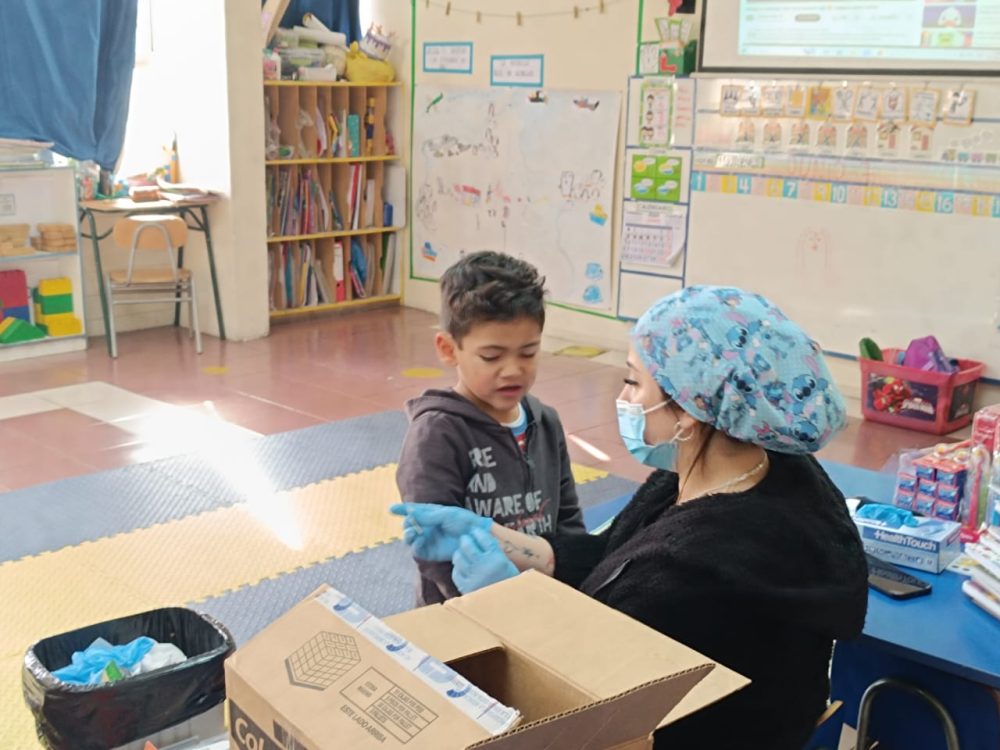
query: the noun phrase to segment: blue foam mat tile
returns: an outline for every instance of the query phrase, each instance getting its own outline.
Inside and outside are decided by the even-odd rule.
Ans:
[[[157,471],[152,464],[139,464],[44,484],[0,494],[0,515],[3,519],[3,532],[0,536],[0,562],[6,561],[124,532],[169,520],[188,516],[218,507],[218,499],[177,484],[172,478]]]
[[[586,509],[606,501],[611,498],[633,493],[640,487],[639,483],[619,476],[609,475],[609,476],[582,484],[577,485],[577,492],[581,508]]]
[[[189,604],[191,608],[209,614],[225,624],[239,645],[244,643],[323,584],[327,584],[350,596],[373,615],[381,618],[411,609],[415,606],[417,572],[408,548],[403,542],[397,541],[356,552],[305,568],[206,600]]]

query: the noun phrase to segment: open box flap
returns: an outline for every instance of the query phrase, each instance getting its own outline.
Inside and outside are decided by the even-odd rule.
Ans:
[[[647,737],[654,731],[661,716],[677,703],[713,669],[713,665],[706,664],[639,687],[622,695],[585,706],[577,710],[524,725],[494,739],[486,740],[474,746],[478,750],[524,750],[540,748],[547,750],[601,750],[639,738]]]
[[[502,648],[503,644],[494,634],[455,611],[440,604],[433,604],[388,617],[384,619],[386,625],[442,662],[448,663],[470,656]]]
[[[720,664],[716,664],[714,669],[686,695],[682,699],[660,722],[657,728],[673,723],[720,700],[728,695],[736,692],[746,687],[751,681],[738,673]]]
[[[531,571],[480,591],[445,602],[444,608],[454,610],[495,633],[501,640],[561,675],[575,686],[599,700],[616,697],[637,687],[706,665],[715,665],[712,660],[640,623],[545,575]]]

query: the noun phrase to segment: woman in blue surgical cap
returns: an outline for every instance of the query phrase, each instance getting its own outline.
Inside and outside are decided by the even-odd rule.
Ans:
[[[416,556],[453,561],[455,583],[464,594],[531,568],[545,572],[752,679],[749,687],[656,733],[657,748],[801,750],[825,707],[829,691],[828,671],[833,639],[854,637],[861,633],[867,605],[866,566],[862,545],[840,493],[812,456],[845,424],[845,407],[815,342],[765,298],[733,288],[691,287],[654,303],[632,330],[626,382],[617,402],[620,434],[630,453],[655,470],[607,530],[598,535],[528,536],[493,524],[483,529],[483,518],[458,507],[398,505],[393,510],[404,517],[404,536]]]

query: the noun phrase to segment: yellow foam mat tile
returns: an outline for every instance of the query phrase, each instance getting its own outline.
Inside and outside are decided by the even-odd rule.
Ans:
[[[394,464],[280,493],[268,493],[244,503],[6,563],[0,564],[0,601],[5,602],[0,629],[0,748],[27,748],[36,746],[33,724],[20,692],[20,666],[25,650],[40,638],[145,610],[197,601],[399,537],[401,521],[387,512],[387,505],[398,500]],[[574,478],[580,485],[608,475],[604,471],[573,464]]]
[[[146,609],[199,600],[397,537],[402,521],[387,512],[387,506],[399,498],[392,465],[290,491],[269,494],[240,505],[228,507],[0,565],[0,600],[6,603],[0,631],[0,657],[20,653],[37,638]]]
[[[398,500],[394,464],[281,493],[265,494],[241,505],[231,506],[0,565],[0,601],[6,602],[0,633],[0,658],[22,654],[25,648],[37,639],[86,625],[153,608],[196,601],[398,537],[401,521],[387,512],[387,505]],[[604,471],[573,465],[576,481],[582,484],[607,475]]]
[[[29,750],[40,747],[36,735],[34,723],[31,714],[24,701],[21,689],[21,674],[22,656],[0,658],[0,748],[15,750]]]
[[[599,479],[604,478],[608,476],[608,472],[603,470],[594,468],[579,464],[571,464],[572,473],[577,484],[582,484]]]

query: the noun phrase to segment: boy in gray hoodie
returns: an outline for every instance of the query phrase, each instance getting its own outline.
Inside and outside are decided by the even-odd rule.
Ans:
[[[467,255],[447,270],[441,280],[441,329],[434,338],[440,361],[456,369],[459,382],[450,390],[429,390],[406,404],[410,421],[396,475],[402,501],[464,507],[505,526],[532,534],[555,532],[585,532],[562,427],[555,411],[527,393],[535,382],[544,318],[544,280],[530,264],[501,253],[486,251]],[[451,578],[451,563],[416,560],[420,573],[418,604],[436,603],[460,595]]]

